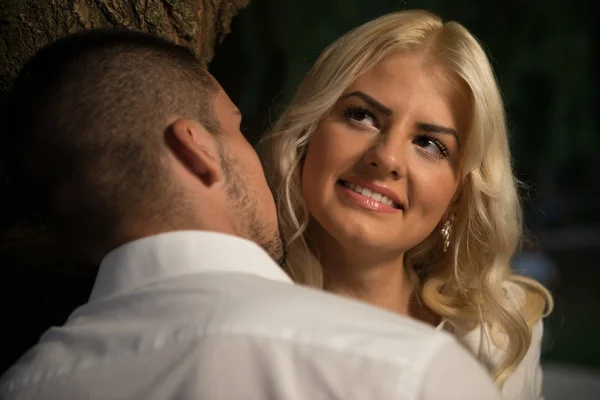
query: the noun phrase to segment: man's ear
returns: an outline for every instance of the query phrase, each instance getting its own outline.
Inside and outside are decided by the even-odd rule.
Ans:
[[[210,133],[199,123],[195,121],[186,119],[179,119],[172,123],[166,133],[167,144],[173,153],[180,161],[184,167],[203,181],[206,186],[211,186],[219,181],[223,178],[223,171],[221,165],[221,161],[214,136]]]

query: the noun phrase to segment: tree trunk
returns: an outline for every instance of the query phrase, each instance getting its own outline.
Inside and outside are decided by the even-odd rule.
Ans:
[[[139,30],[155,34],[191,48],[203,64],[207,65],[213,57],[214,48],[229,32],[231,21],[238,11],[248,4],[248,0],[0,0],[0,103],[23,62],[44,45],[60,37],[83,28],[118,27]],[[0,353],[0,375],[51,326],[63,324],[68,315],[88,298],[96,272],[95,267],[75,257],[68,245],[60,242],[35,216],[35,210],[28,209],[13,195],[9,183],[0,172],[0,319],[4,328],[3,349]]]
[[[214,46],[228,33],[231,21],[239,9],[247,6],[248,0],[1,0],[0,8],[0,92],[5,92],[24,60],[31,56],[38,48],[64,35],[83,28],[120,27],[139,30],[159,35],[194,50],[200,60],[207,66],[213,56]]]

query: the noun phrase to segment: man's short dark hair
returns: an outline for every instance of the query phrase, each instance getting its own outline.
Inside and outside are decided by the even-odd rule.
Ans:
[[[36,203],[46,208],[55,225],[72,238],[76,238],[85,246],[97,246],[110,239],[127,220],[158,220],[170,213],[176,213],[178,206],[166,168],[165,131],[168,119],[176,116],[197,120],[215,135],[220,128],[212,106],[218,86],[189,50],[162,39],[139,32],[120,30],[89,30],[67,36],[43,48],[24,65],[9,94],[7,103],[6,146],[15,178],[28,185],[36,185]]]

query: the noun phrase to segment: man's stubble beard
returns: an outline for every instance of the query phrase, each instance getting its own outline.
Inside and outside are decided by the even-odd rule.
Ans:
[[[284,265],[286,255],[283,238],[281,231],[278,227],[270,227],[267,220],[260,218],[257,203],[257,199],[248,188],[242,175],[243,166],[229,157],[225,149],[221,149],[221,159],[225,176],[227,180],[226,188],[229,201],[229,206],[232,211],[231,216],[233,224],[239,236],[255,242],[264,249],[277,262],[281,265]]]

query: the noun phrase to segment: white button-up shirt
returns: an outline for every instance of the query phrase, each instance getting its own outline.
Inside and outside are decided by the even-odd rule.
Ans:
[[[447,333],[437,331],[423,324],[365,304],[296,285],[262,249],[250,241],[222,234],[196,231],[179,231],[140,239],[115,249],[102,261],[89,302],[76,310],[62,327],[51,328],[41,338],[38,344],[0,379],[0,399],[40,399],[81,400],[142,399],[244,400],[395,399],[492,400],[501,398],[484,369]]]

